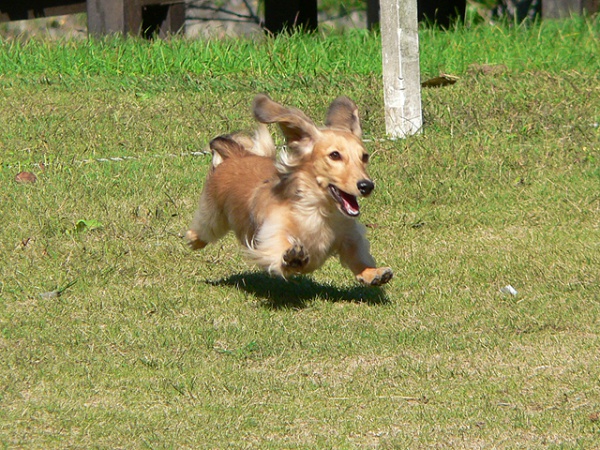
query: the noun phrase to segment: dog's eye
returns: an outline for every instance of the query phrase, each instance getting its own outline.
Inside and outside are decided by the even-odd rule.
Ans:
[[[333,161],[338,161],[342,159],[342,158],[341,154],[337,151],[334,151],[329,154],[330,159],[335,160]]]
[[[369,162],[370,156],[370,155],[366,153],[362,155],[362,162],[366,164],[367,163]]]

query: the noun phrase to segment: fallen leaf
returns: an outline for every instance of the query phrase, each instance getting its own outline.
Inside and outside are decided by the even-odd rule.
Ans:
[[[15,182],[20,183],[34,183],[37,181],[37,177],[33,173],[29,172],[19,172],[15,177]]]
[[[429,79],[421,83],[421,86],[424,88],[449,86],[455,84],[459,79],[459,77],[453,75],[445,74],[440,74],[439,76]]]

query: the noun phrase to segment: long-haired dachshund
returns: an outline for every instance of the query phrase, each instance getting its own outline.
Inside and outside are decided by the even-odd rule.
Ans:
[[[370,253],[364,227],[356,219],[360,212],[357,197],[368,197],[376,186],[365,170],[370,157],[361,141],[362,132],[356,104],[347,97],[338,97],[329,107],[324,128],[318,128],[302,111],[282,106],[262,93],[253,100],[253,114],[260,124],[254,138],[238,134],[217,137],[211,142],[212,164],[194,218],[186,236],[191,249],[200,249],[222,237],[231,229],[246,248],[250,259],[267,272],[285,277],[312,272],[322,266],[331,255],[338,254],[342,264],[350,269],[357,279],[366,285],[377,286],[387,283],[394,275],[390,267],[378,267]],[[275,144],[265,124],[278,123],[285,137],[287,148],[277,157]]]

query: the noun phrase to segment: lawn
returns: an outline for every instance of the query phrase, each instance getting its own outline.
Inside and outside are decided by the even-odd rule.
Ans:
[[[593,448],[600,446],[600,36],[599,17],[544,22],[526,27],[480,25],[443,32],[425,29],[420,32],[422,79],[446,73],[459,77],[454,86],[422,90],[425,127],[422,134],[394,142],[384,137],[380,36],[364,31],[279,37],[258,42],[242,39],[145,41],[115,38],[77,41],[0,40],[0,443],[5,448]],[[395,269],[395,278],[382,290],[360,287],[334,258],[312,276],[285,281],[268,277],[247,264],[232,236],[200,252],[190,252],[181,238],[193,214],[210,159],[204,152],[208,140],[220,134],[254,127],[248,106],[259,91],[321,120],[331,99],[345,93],[358,103],[377,188],[361,209],[376,260]],[[23,171],[34,173],[36,183],[17,183],[14,176]]]

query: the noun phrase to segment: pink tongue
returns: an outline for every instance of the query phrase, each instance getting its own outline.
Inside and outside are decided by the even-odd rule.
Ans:
[[[343,208],[346,213],[351,216],[355,216],[359,214],[359,206],[357,200],[355,196],[349,195],[343,192],[340,192],[343,203]]]

